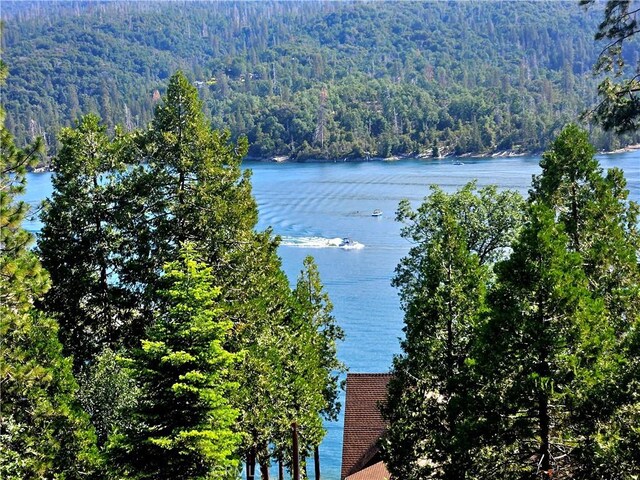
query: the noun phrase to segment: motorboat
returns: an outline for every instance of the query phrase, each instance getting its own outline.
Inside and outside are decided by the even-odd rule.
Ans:
[[[372,213],[373,218],[374,217],[378,217],[382,216],[383,212],[379,209],[375,209]]]
[[[464,165],[464,163],[460,161],[457,161],[453,162],[453,165]]]
[[[350,247],[354,246],[354,242],[351,238],[347,237],[344,237],[341,241],[339,245],[339,247]]]

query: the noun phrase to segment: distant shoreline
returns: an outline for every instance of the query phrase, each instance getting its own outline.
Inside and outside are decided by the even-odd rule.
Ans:
[[[638,144],[628,145],[628,146],[618,149],[611,151],[605,151],[599,152],[597,153],[609,155],[610,154],[616,154],[629,152],[633,151],[640,150],[640,143]]]
[[[541,155],[544,152],[525,152],[509,150],[501,150],[488,153],[465,153],[460,155],[456,155],[452,153],[436,157],[429,154],[407,154],[384,157],[373,156],[369,157],[357,157],[347,156],[342,158],[332,159],[317,158],[307,159],[297,159],[287,156],[256,157],[252,156],[247,156],[243,159],[255,162],[288,163],[339,163],[362,162],[376,161],[389,162],[407,159],[434,160],[438,160],[458,158],[512,158],[517,157]],[[625,153],[640,150],[640,143],[630,145],[611,151],[600,151],[596,154],[603,155],[607,155]]]
[[[467,153],[459,155],[449,154],[437,157],[427,154],[409,154],[386,157],[347,157],[335,159],[324,159],[320,158],[306,159],[296,159],[286,156],[258,157],[250,156],[246,156],[243,160],[255,162],[276,163],[344,163],[367,162],[391,162],[405,159],[438,160],[458,158],[508,158],[538,155],[542,153],[528,152],[519,152],[507,150],[505,151],[496,151],[492,153]],[[640,150],[640,143],[630,145],[611,151],[600,151],[596,153],[600,155],[608,155],[624,153]],[[53,171],[49,165],[40,165],[30,170],[33,173],[44,173]]]

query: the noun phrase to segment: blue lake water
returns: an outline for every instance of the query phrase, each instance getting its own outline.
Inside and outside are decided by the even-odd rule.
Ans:
[[[347,338],[339,347],[339,357],[353,373],[389,371],[393,355],[399,353],[399,339],[402,335],[402,317],[397,292],[390,284],[396,265],[411,245],[399,236],[400,226],[394,221],[395,211],[401,199],[408,198],[416,207],[429,192],[428,186],[435,183],[450,192],[476,178],[479,186],[495,184],[501,188],[513,188],[526,195],[533,175],[539,173],[539,157],[511,157],[513,158],[463,159],[464,165],[453,165],[452,159],[434,160],[407,159],[393,162],[323,163],[276,163],[247,162],[246,167],[253,170],[253,192],[259,206],[259,230],[270,226],[283,240],[279,252],[286,272],[291,282],[295,282],[305,256],[312,255],[317,262],[323,283],[335,307],[334,313]],[[320,448],[322,479],[339,480],[342,440],[342,417],[339,421],[327,424],[327,435]],[[598,157],[603,168],[619,167],[624,170],[632,200],[640,201],[640,151]],[[35,205],[51,193],[50,174],[31,174],[25,199]],[[348,236],[364,248],[344,250],[335,246],[337,239]],[[27,223],[27,228],[34,231],[40,227],[37,221]],[[371,217],[374,208],[384,211],[381,217]]]

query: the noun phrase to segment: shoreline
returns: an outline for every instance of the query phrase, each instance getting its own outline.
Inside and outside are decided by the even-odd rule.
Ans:
[[[369,156],[371,157],[346,157],[334,159],[313,158],[311,159],[294,159],[288,156],[277,156],[263,157],[245,156],[241,161],[272,163],[345,163],[368,162],[390,162],[408,159],[415,159],[428,161],[459,158],[472,159],[501,158],[510,158],[537,155],[542,153],[530,152],[523,152],[508,150],[503,151],[495,151],[491,153],[466,153],[459,155],[455,155],[451,153],[436,157],[430,154],[423,153],[398,155],[387,157]],[[640,143],[619,148],[611,151],[599,151],[595,153],[598,155],[612,155],[631,152],[640,150]],[[30,170],[31,173],[44,173],[53,171],[49,165],[40,165]]]
[[[297,159],[287,156],[276,156],[264,157],[246,156],[243,160],[255,162],[280,163],[339,163],[362,162],[370,162],[375,161],[390,162],[408,159],[416,159],[428,161],[458,158],[506,158],[533,155],[537,154],[532,152],[506,151],[497,151],[490,153],[473,153],[473,152],[457,155],[450,153],[436,157],[430,154],[419,153],[396,155],[388,157],[371,156],[367,157],[357,157],[349,156],[333,159],[321,158]]]
[[[507,150],[499,150],[488,153],[483,153],[471,152],[458,155],[450,153],[436,157],[430,154],[421,153],[397,155],[386,157],[371,156],[369,157],[353,157],[347,156],[342,158],[330,159],[323,158],[301,159],[296,159],[283,155],[279,156],[261,157],[246,156],[243,160],[258,162],[285,163],[333,163],[366,162],[374,161],[391,162],[406,159],[417,159],[426,161],[459,158],[481,159],[486,158],[511,158],[527,156],[542,155],[543,152]],[[631,152],[640,150],[640,143],[625,146],[615,150],[607,151],[599,151],[595,154],[602,155],[611,155]]]
[[[638,144],[634,144],[623,147],[615,150],[609,151],[603,151],[597,153],[605,155],[615,154],[626,153],[634,151],[640,150],[640,143]]]

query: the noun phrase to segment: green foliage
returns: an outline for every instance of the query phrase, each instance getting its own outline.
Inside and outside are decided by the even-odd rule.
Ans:
[[[604,308],[595,322],[582,328],[580,365],[582,370],[577,371],[575,391],[579,392],[572,406],[574,427],[581,441],[572,454],[579,466],[574,478],[591,478],[595,476],[625,478],[638,468],[639,459],[629,448],[627,440],[619,437],[620,430],[627,428],[631,439],[637,420],[633,413],[638,408],[637,387],[640,373],[637,368],[637,332],[640,319],[640,270],[636,253],[640,250],[640,235],[638,229],[638,204],[629,201],[624,176],[619,169],[611,169],[605,175],[593,155],[593,149],[588,145],[586,132],[569,125],[553,144],[542,160],[543,173],[534,183],[533,200],[545,204],[554,210],[556,217],[564,226],[569,236],[566,249],[580,254],[582,270],[588,279],[588,289],[592,298],[602,302]],[[619,415],[622,410],[629,413],[628,422],[621,424]]]
[[[122,193],[119,189],[119,183],[125,171],[122,156],[128,142],[125,137],[118,135],[113,139],[108,137],[106,129],[95,115],[88,115],[81,119],[75,129],[66,128],[60,133],[61,149],[53,161],[55,172],[52,181],[54,189],[52,197],[45,202],[41,217],[43,224],[39,239],[38,249],[43,266],[51,273],[52,287],[42,301],[42,307],[48,313],[56,316],[60,325],[60,337],[67,353],[73,355],[76,371],[89,362],[107,347],[116,349],[126,344],[139,319],[135,310],[136,298],[120,282],[122,256],[118,254],[123,240],[120,225],[128,220],[122,218],[118,202]]]
[[[339,374],[345,372],[345,367],[337,358],[337,341],[344,339],[344,332],[332,315],[333,307],[328,295],[324,290],[317,267],[312,257],[305,257],[303,264],[304,269],[300,273],[293,295],[297,302],[302,324],[296,331],[302,331],[305,327],[311,336],[308,340],[300,343],[313,347],[317,356],[315,369],[322,386],[316,390],[323,392],[323,398],[326,403],[320,410],[329,420],[336,420],[341,405],[337,401],[339,385]]]
[[[15,145],[13,137],[5,125],[5,109],[0,105],[0,281],[0,305],[5,305],[8,309],[12,306],[22,309],[30,304],[34,298],[42,294],[48,287],[48,277],[35,256],[27,250],[33,240],[32,236],[22,228],[22,223],[29,210],[28,204],[16,198],[25,191],[27,168],[35,165],[42,150],[40,141],[24,149],[18,149]],[[0,84],[3,88],[8,69],[5,63],[0,59]]]
[[[473,473],[473,458],[478,449],[472,440],[478,418],[475,400],[478,390],[471,355],[481,319],[486,310],[485,295],[491,274],[490,263],[501,255],[520,225],[522,199],[514,192],[497,192],[494,186],[477,191],[474,182],[449,196],[437,187],[432,187],[432,193],[415,212],[405,200],[400,205],[396,219],[406,223],[401,235],[415,244],[397,268],[394,284],[400,288],[401,303],[405,312],[405,339],[402,343],[403,355],[395,357],[388,401],[382,412],[391,424],[381,444],[391,475],[406,479],[434,478],[457,479],[470,478]]]
[[[180,71],[171,77],[165,98],[157,106],[154,120],[145,131],[110,137],[94,115],[83,118],[76,129],[64,130],[54,181],[55,193],[43,216],[44,223],[40,252],[48,266],[55,269],[52,293],[43,304],[64,319],[63,336],[65,347],[77,354],[76,365],[82,376],[81,398],[96,425],[101,445],[114,429],[125,433],[112,437],[112,452],[121,468],[113,475],[135,475],[135,446],[142,441],[139,454],[149,458],[142,475],[157,475],[163,460],[162,449],[181,449],[176,436],[167,431],[151,443],[134,435],[146,422],[126,415],[127,408],[152,416],[150,403],[132,403],[134,393],[125,374],[118,371],[106,349],[136,347],[145,336],[145,326],[151,326],[154,338],[146,340],[136,359],[138,367],[160,355],[171,368],[195,361],[194,354],[184,349],[174,351],[154,337],[159,335],[157,313],[166,302],[167,278],[161,266],[182,260],[180,246],[189,243],[191,254],[203,264],[220,290],[217,306],[219,321],[234,326],[224,337],[224,350],[239,355],[233,365],[229,365],[228,380],[238,384],[227,392],[229,403],[238,414],[234,447],[228,446],[229,462],[212,466],[196,457],[184,457],[184,467],[189,464],[206,476],[211,467],[234,473],[238,458],[254,456],[264,465],[274,456],[289,463],[291,457],[290,428],[293,421],[299,424],[304,449],[318,445],[323,437],[322,414],[333,419],[337,413],[337,376],[342,367],[336,359],[335,343],[343,335],[330,314],[330,303],[322,289],[315,266],[306,262],[308,287],[293,295],[277,254],[277,242],[269,231],[256,233],[257,207],[251,193],[250,172],[241,170],[241,160],[247,150],[246,139],[233,143],[228,132],[212,131],[204,117],[196,90]],[[194,392],[191,384],[214,372],[203,370],[198,373],[181,373],[189,382],[174,385],[176,397],[156,398],[172,405],[178,396]],[[146,397],[156,387],[163,391],[163,371],[159,365],[156,374],[144,379],[144,372],[132,367],[130,374],[143,383]]]
[[[95,445],[95,435],[87,417],[80,409],[74,397],[77,386],[71,370],[71,362],[63,357],[61,346],[57,338],[57,324],[32,308],[16,311],[3,304],[0,308],[0,336],[2,340],[0,360],[0,381],[2,385],[0,444],[0,477],[8,479],[28,479],[51,478],[80,479],[97,473],[98,457]]]
[[[123,199],[123,207],[130,221],[122,227],[125,235],[130,241],[127,254],[134,259],[133,266],[123,274],[123,281],[133,284],[140,283],[152,286],[163,263],[175,260],[180,243],[187,241],[195,242],[196,248],[206,251],[207,263],[215,267],[230,260],[225,256],[238,249],[254,235],[253,229],[257,220],[257,208],[251,195],[250,172],[243,172],[240,167],[241,159],[246,153],[246,140],[241,139],[237,144],[232,143],[228,133],[211,130],[202,113],[202,106],[195,89],[181,72],[171,76],[166,96],[156,110],[156,114],[150,128],[138,138],[139,150],[133,150],[130,165],[145,159],[149,165],[136,168],[125,182],[129,197]],[[227,264],[220,269],[229,271]]]
[[[586,132],[571,124],[560,133],[541,160],[542,173],[534,178],[527,207],[505,197],[505,202],[487,202],[492,196],[473,195],[473,184],[450,197],[437,189],[416,212],[405,201],[400,205],[398,220],[408,222],[402,233],[415,244],[400,263],[394,283],[401,288],[401,301],[406,312],[403,354],[395,359],[387,404],[383,411],[391,425],[381,445],[393,475],[403,478],[475,478],[634,479],[640,466],[637,450],[638,413],[638,329],[640,318],[638,205],[629,201],[624,177],[617,168],[603,174]],[[502,239],[491,254],[483,255],[482,245],[490,238]],[[514,232],[524,212],[524,224],[514,241],[499,232]]]
[[[585,15],[576,4],[517,2],[504,5],[491,2],[328,3],[316,2],[190,3],[185,7],[166,2],[68,4],[19,6],[5,0],[9,28],[5,34],[7,57],[15,68],[6,93],[11,129],[22,144],[39,132],[46,132],[50,150],[55,153],[58,130],[85,113],[99,113],[110,128],[119,122],[129,129],[147,125],[154,115],[156,91],[162,91],[171,72],[181,68],[196,85],[215,128],[229,128],[234,140],[246,135],[251,143],[250,155],[259,157],[290,156],[298,159],[385,156],[431,152],[434,141],[443,153],[485,153],[499,150],[542,151],[565,122],[575,120],[597,85],[589,70],[599,54],[589,35],[597,28],[597,14]],[[609,148],[617,136],[599,134],[599,148]],[[625,142],[637,141],[637,134],[621,139]]]
[[[236,356],[223,348],[233,324],[222,315],[222,310],[216,303],[220,290],[213,286],[212,270],[198,261],[193,247],[186,244],[180,260],[167,265],[163,279],[165,289],[158,292],[156,319],[141,347],[134,351],[128,366],[130,373],[139,385],[141,397],[130,413],[131,424],[124,427],[113,439],[109,449],[111,458],[117,465],[122,478],[227,478],[223,472],[234,473],[238,463],[234,455],[241,437],[233,429],[238,412],[231,405],[229,398],[238,387],[230,378],[230,371]]]
[[[135,406],[140,393],[133,380],[122,366],[118,355],[110,349],[105,349],[97,358],[93,359],[93,363],[83,366],[78,376],[79,389],[78,394],[78,400],[85,412],[87,412],[96,431],[98,444],[101,448],[106,442],[110,434],[117,429],[121,430],[129,427],[130,423],[127,412],[132,410]]]
[[[24,191],[26,167],[32,165],[39,149],[37,144],[25,151],[17,149],[4,124],[4,110],[0,108],[0,381],[1,390],[0,413],[0,477],[10,479],[63,478],[78,479],[94,474],[98,463],[94,434],[85,415],[79,409],[73,397],[77,387],[71,372],[70,361],[62,356],[61,346],[57,338],[57,323],[36,310],[33,306],[34,301],[48,289],[49,281],[36,256],[28,249],[33,237],[21,227],[28,208],[26,203],[18,201],[16,197]],[[0,81],[4,81],[6,70],[3,62],[0,66]]]
[[[634,283],[638,278],[636,253],[640,247],[640,233],[637,226],[639,213],[637,204],[628,200],[628,192],[622,170],[615,168],[609,170],[605,175],[594,157],[593,147],[589,144],[586,132],[573,125],[569,125],[561,133],[544,155],[541,162],[542,174],[534,178],[531,200],[549,205],[557,214],[558,220],[563,223],[570,240],[568,248],[582,254],[585,263],[584,267],[592,285],[591,289],[604,300],[609,309],[633,308],[629,301],[634,295]],[[632,318],[638,315],[637,311],[625,313],[619,309],[614,316]]]
[[[486,450],[500,478],[518,478],[523,471],[531,475],[552,469],[554,478],[632,478],[639,465],[637,453],[631,450],[628,442],[637,427],[637,390],[638,374],[636,354],[639,298],[638,283],[638,206],[629,200],[622,173],[614,169],[603,175],[585,132],[570,124],[562,132],[542,158],[542,175],[535,178],[530,196],[529,219],[510,259],[499,266],[498,284],[491,294],[493,312],[479,345],[486,345],[477,356],[485,362],[487,412],[495,412]],[[531,462],[513,461],[517,451]],[[622,421],[620,412],[628,412],[628,417]]]
[[[283,380],[288,384],[292,407],[289,424],[295,421],[300,427],[300,450],[303,457],[308,456],[320,443],[325,433],[322,423],[322,417],[333,420],[337,419],[340,408],[337,398],[339,393],[339,375],[345,371],[345,367],[337,358],[336,343],[343,338],[344,334],[332,314],[333,307],[327,294],[323,289],[317,267],[311,257],[306,257],[293,294],[296,310],[293,321],[289,328],[290,336],[289,345],[290,351],[283,355],[288,359],[287,375]],[[285,445],[289,443],[289,434],[284,440]]]
[[[599,123],[607,130],[613,130],[620,133],[637,131],[640,126],[640,63],[636,55],[632,56],[635,48],[637,52],[637,42],[633,42],[633,36],[640,32],[636,18],[639,5],[633,0],[608,0],[604,9],[603,20],[599,25],[594,38],[598,41],[605,40],[606,44],[600,53],[594,68],[595,73],[604,73],[608,76],[598,85],[598,93],[601,100],[592,112],[594,120]],[[589,7],[594,4],[594,0],[581,0],[580,4]],[[635,70],[625,72],[625,66],[636,62]]]
[[[509,259],[497,266],[498,283],[491,293],[492,314],[481,342],[483,346],[483,361],[489,364],[487,394],[493,419],[499,419],[491,429],[491,438],[485,452],[489,461],[486,473],[504,479],[540,476],[544,478],[568,478],[573,467],[570,454],[577,441],[571,428],[570,407],[575,393],[574,372],[580,368],[581,342],[580,334],[588,329],[590,335],[602,308],[601,303],[592,300],[587,291],[588,280],[580,268],[580,255],[566,250],[568,239],[562,224],[555,223],[553,212],[547,207],[535,205],[530,208],[526,224]]]

